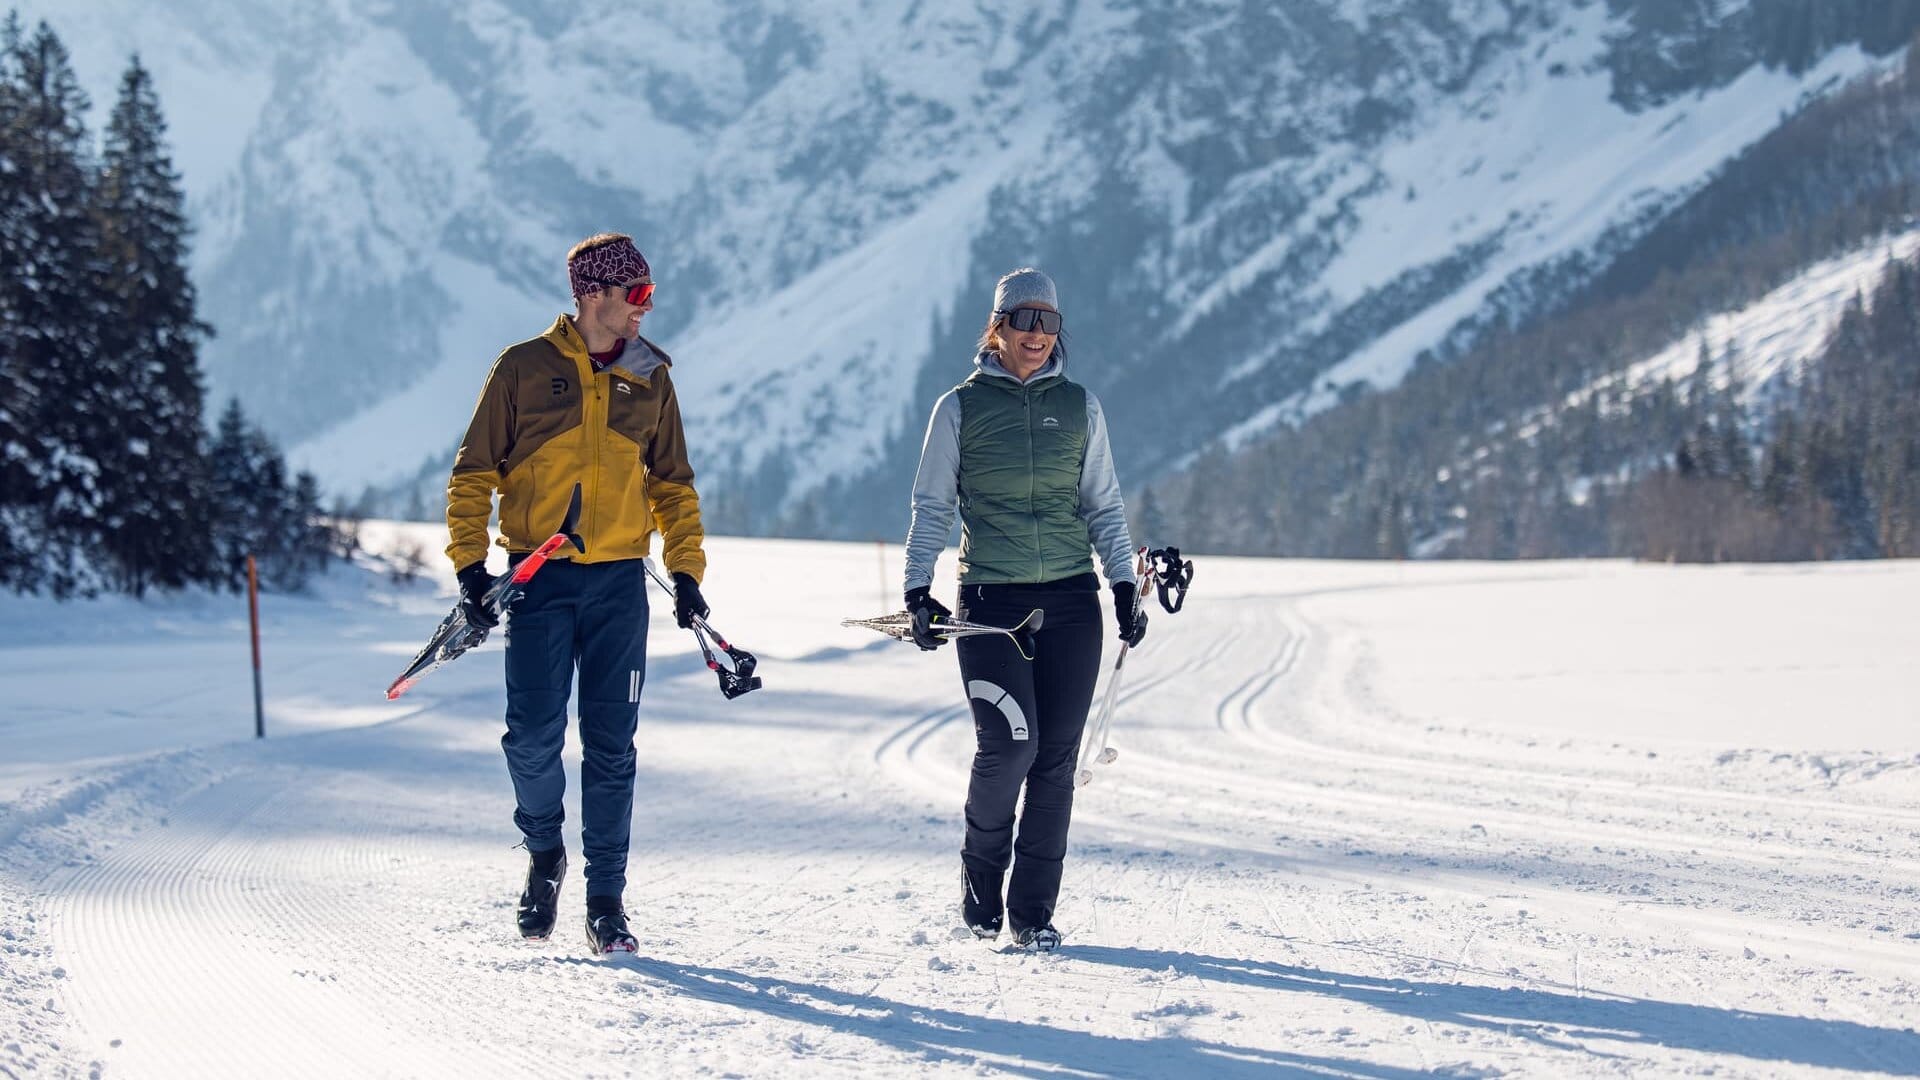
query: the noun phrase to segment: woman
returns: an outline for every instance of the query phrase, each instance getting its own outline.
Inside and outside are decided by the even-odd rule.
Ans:
[[[983,623],[1012,627],[1037,608],[1045,612],[1031,663],[1006,635],[973,635],[957,642],[961,674],[972,707],[977,743],[965,811],[966,833],[962,853],[962,916],[976,937],[997,939],[1005,919],[1018,946],[1050,951],[1061,939],[1051,922],[1059,890],[1072,800],[1076,758],[1101,658],[1101,614],[1091,553],[1097,552],[1111,589],[1122,640],[1138,645],[1146,626],[1135,614],[1131,541],[1099,403],[1092,393],[1066,378],[1061,312],[1054,283],[1038,270],[1025,267],[998,280],[992,315],[979,343],[973,375],[936,402],[913,489],[904,595],[921,649],[934,649],[945,642],[933,632],[950,611],[929,593],[934,567],[957,509],[961,519],[959,617]],[[1027,791],[1015,835],[1015,808],[1023,782]]]

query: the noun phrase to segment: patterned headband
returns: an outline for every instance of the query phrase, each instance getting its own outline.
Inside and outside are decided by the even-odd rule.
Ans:
[[[650,266],[631,240],[621,239],[581,253],[568,262],[568,270],[572,294],[576,298],[605,287],[609,284],[620,285],[638,278],[650,278]]]

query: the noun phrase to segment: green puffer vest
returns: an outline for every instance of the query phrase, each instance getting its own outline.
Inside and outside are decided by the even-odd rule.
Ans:
[[[1079,516],[1079,483],[1088,439],[1085,389],[1058,374],[1023,385],[978,371],[955,390],[961,407],[958,492],[962,531],[958,570],[962,584],[1042,583],[1093,571],[1088,525]]]

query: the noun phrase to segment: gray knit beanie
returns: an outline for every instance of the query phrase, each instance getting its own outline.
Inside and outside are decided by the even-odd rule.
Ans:
[[[1027,303],[1042,303],[1056,310],[1060,310],[1055,284],[1046,274],[1031,266],[1012,271],[998,280],[995,291],[993,315],[997,316]]]

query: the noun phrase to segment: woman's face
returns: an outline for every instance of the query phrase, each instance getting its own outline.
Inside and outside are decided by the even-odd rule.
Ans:
[[[1002,316],[997,327],[997,336],[1002,346],[999,351],[1001,363],[1013,374],[1023,379],[1038,371],[1052,354],[1058,335],[1045,333],[1038,321],[1033,322],[1030,330],[1017,330],[1008,316]],[[1051,312],[1055,309],[1041,303],[1028,303],[1019,307]]]

